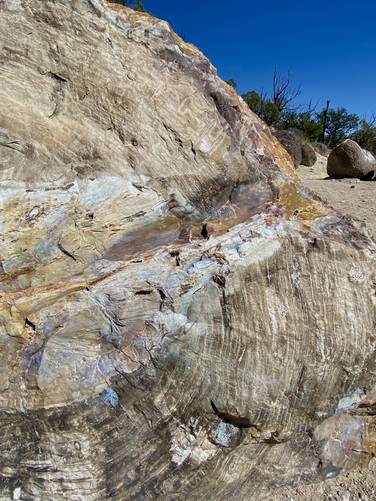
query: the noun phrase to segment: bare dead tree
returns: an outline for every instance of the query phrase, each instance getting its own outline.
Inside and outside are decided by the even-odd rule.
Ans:
[[[326,107],[324,110],[323,115],[322,131],[321,136],[321,141],[324,142],[325,142],[326,131],[327,127],[328,115],[330,104],[330,100],[327,100]]]
[[[308,106],[307,113],[309,113],[309,115],[316,113],[319,102],[317,100],[316,104],[313,105],[312,100],[312,98],[309,102]]]
[[[268,96],[267,92],[263,91],[265,90],[263,88],[259,93],[260,98],[262,102],[264,102],[268,100]]]
[[[290,72],[285,76],[281,76],[275,68],[273,76],[273,102],[277,107],[280,112],[288,109],[292,110],[291,104],[301,93],[301,85],[297,86],[298,87],[293,86]]]

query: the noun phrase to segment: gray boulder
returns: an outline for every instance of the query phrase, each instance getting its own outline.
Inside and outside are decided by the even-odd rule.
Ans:
[[[303,143],[302,146],[301,152],[302,156],[301,163],[302,165],[310,167],[314,165],[316,163],[317,159],[317,155],[314,149],[311,145],[307,143]]]
[[[362,178],[371,174],[369,173],[376,171],[376,158],[369,152],[361,148],[355,141],[348,139],[333,149],[328,159],[328,176],[335,178]]]
[[[331,150],[325,143],[319,142],[313,142],[312,145],[316,152],[325,157],[329,157]]]
[[[302,147],[304,140],[303,134],[300,130],[296,129],[290,129],[286,130],[278,130],[274,132],[274,134],[290,155],[296,168],[301,165],[302,159]]]

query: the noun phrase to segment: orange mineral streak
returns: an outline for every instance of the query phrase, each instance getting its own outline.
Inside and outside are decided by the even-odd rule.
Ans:
[[[271,153],[274,158],[277,165],[279,166],[280,170],[292,178],[296,183],[300,183],[300,181],[290,156],[285,149],[277,140],[271,133],[268,129],[268,140],[270,140],[272,145],[271,149]]]
[[[299,192],[298,188],[295,184],[291,183],[289,184],[285,184],[279,187],[279,191],[277,201],[286,211],[286,218],[296,218],[303,221],[311,221],[317,218],[326,216],[330,213],[325,207],[315,200],[306,198]]]
[[[84,283],[79,283],[75,284],[71,282],[65,281],[60,281],[55,283],[44,286],[38,287],[33,287],[14,292],[0,292],[0,300],[10,302],[14,301],[21,298],[30,297],[45,293],[58,292],[62,292],[69,293],[78,291],[89,285]]]
[[[117,273],[124,270],[130,263],[125,263],[123,265],[110,272],[105,273],[95,278],[84,281],[75,281],[63,280],[43,286],[37,287],[32,287],[13,292],[0,292],[0,301],[11,302],[21,298],[32,297],[40,294],[57,292],[58,293],[63,293],[63,295],[70,294],[84,289],[85,288],[95,285],[106,279],[111,277]]]
[[[26,267],[15,270],[11,272],[0,275],[0,283],[3,282],[8,282],[23,275],[30,274],[34,272],[34,268],[29,266],[30,267]]]

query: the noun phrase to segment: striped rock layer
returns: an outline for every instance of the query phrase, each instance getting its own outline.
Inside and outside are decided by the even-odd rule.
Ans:
[[[229,500],[270,499],[273,488],[323,480],[368,463],[376,448],[375,332],[376,316],[375,245],[351,222],[330,210],[299,186],[290,157],[265,126],[224,81],[200,51],[177,36],[164,21],[98,0],[0,0],[0,432],[0,499],[47,500]]]

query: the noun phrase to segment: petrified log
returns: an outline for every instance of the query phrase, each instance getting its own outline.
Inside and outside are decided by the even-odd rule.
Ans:
[[[194,47],[181,40],[166,23],[130,10],[110,7],[98,0],[1,0],[0,5],[0,166],[1,170],[0,379],[0,495],[2,499],[85,500],[182,499],[259,499],[280,485],[324,479],[367,462],[375,450],[375,293],[375,245],[347,220],[330,211],[299,186],[288,154],[230,87],[220,80],[208,60]]]

